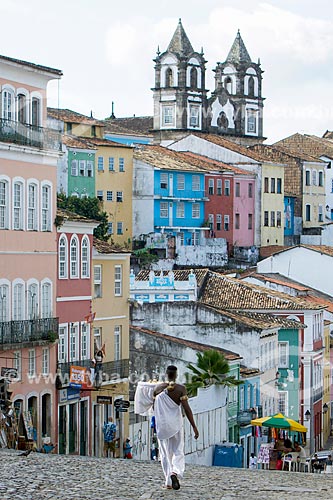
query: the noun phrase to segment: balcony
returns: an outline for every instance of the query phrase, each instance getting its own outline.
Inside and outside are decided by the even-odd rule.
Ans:
[[[101,369],[99,380],[102,383],[96,385],[100,385],[107,382],[114,383],[119,382],[119,380],[129,377],[129,359],[120,359],[122,360],[112,361],[102,363],[102,371]],[[62,386],[68,385],[69,381],[70,369],[71,366],[75,366],[90,369],[91,367],[91,360],[90,359],[86,360],[81,360],[73,361],[65,363],[59,363],[58,367],[60,371],[59,375],[61,378]],[[96,378],[96,372],[95,370],[95,380]]]
[[[255,416],[257,415],[254,409],[251,409],[247,410],[239,411],[237,415],[237,424],[240,426],[246,426],[251,424],[251,420],[257,417]]]
[[[155,198],[167,199],[174,200],[197,200],[199,201],[208,199],[204,190],[176,190],[171,194],[168,189],[155,188],[154,193]]]
[[[41,319],[24,320],[4,322],[0,322],[0,347],[18,344],[30,344],[36,342],[44,341],[53,342],[58,339],[58,318],[45,318]]]
[[[48,150],[61,151],[61,134],[55,130],[35,126],[19,122],[2,119],[0,119],[0,142],[6,142],[26,146],[28,146],[44,150]]]

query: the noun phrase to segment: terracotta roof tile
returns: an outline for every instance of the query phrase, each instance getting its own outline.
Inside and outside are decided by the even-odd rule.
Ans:
[[[259,251],[261,259],[264,259],[270,256],[284,251],[293,247],[289,246],[270,245],[268,246],[262,247],[261,246]]]
[[[158,168],[168,170],[175,170],[203,172],[206,171],[201,167],[197,167],[192,160],[182,153],[170,150],[164,147],[160,146],[147,145],[136,148],[134,152],[134,158],[147,163]]]
[[[48,107],[47,110],[48,117],[50,117],[62,121],[66,123],[80,123],[90,125],[97,125],[103,127],[105,126],[103,121],[84,115],[72,110],[68,109],[61,109]]]
[[[64,134],[62,136],[62,141],[67,147],[81,149],[86,149],[97,150],[94,146],[90,144],[86,138],[78,138],[80,137]]]
[[[195,274],[197,282],[198,287],[201,287],[208,273],[209,269],[193,269],[193,273]],[[174,276],[175,281],[187,281],[191,270],[173,270]],[[136,281],[149,281],[149,276],[150,270],[141,270],[135,277]],[[154,273],[156,277],[160,276],[160,271],[155,271]],[[167,276],[169,271],[163,271],[163,276]]]
[[[189,157],[196,165],[201,167],[209,171],[225,171],[240,175],[255,176],[251,172],[247,171],[226,163],[211,159],[211,158],[190,152],[181,153],[185,157]]]
[[[323,156],[327,156],[329,158],[333,158],[333,143],[328,136],[323,138],[312,135],[296,133],[277,142],[276,144],[292,150],[292,151],[299,152],[310,155],[318,159]]]
[[[242,378],[245,378],[257,375],[260,375],[262,372],[258,369],[252,368],[248,368],[244,366],[241,366],[240,369],[240,373]]]
[[[104,124],[108,130],[111,130],[107,127],[111,127],[115,124],[123,129],[127,129],[131,134],[135,133],[139,133],[143,135],[152,135],[153,127],[153,116],[142,116],[138,117],[134,116],[133,117],[111,118],[105,120]]]
[[[101,254],[111,254],[126,253],[130,254],[131,253],[128,249],[121,247],[116,246],[104,241],[94,238],[93,243],[94,248]]]
[[[249,148],[247,148],[236,143],[223,137],[217,135],[206,133],[208,134],[196,132],[192,134],[194,135],[215,144],[245,156],[254,160],[257,162],[261,162],[262,160],[259,155],[256,154],[256,152]]]
[[[88,218],[78,214],[61,208],[57,208],[57,216],[64,220],[65,221],[72,221],[90,223],[94,223],[99,226],[100,222],[93,219]]]

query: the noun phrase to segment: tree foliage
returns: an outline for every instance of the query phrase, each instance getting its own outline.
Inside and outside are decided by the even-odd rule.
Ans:
[[[138,260],[141,269],[149,269],[151,264],[157,262],[158,260],[158,256],[155,256],[157,255],[151,253],[148,249],[144,248],[133,251],[133,254]]]
[[[58,207],[62,209],[70,211],[93,220],[100,221],[100,223],[94,230],[94,236],[99,239],[104,241],[108,241],[108,217],[106,212],[102,210],[102,204],[98,198],[80,198],[73,196],[66,197],[66,196],[62,194],[58,194]]]
[[[201,352],[196,353],[197,359],[197,365],[189,364],[186,366],[191,372],[185,374],[187,380],[186,385],[189,396],[195,396],[199,387],[207,387],[211,385],[238,386],[244,382],[238,380],[233,376],[229,375],[230,371],[229,363],[221,352],[211,349],[200,353]]]

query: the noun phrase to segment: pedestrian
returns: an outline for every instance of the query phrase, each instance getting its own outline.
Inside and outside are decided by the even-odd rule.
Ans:
[[[108,418],[108,422],[105,423],[103,428],[104,440],[104,453],[105,457],[109,457],[109,451],[112,456],[114,459],[115,451],[115,444],[116,428],[116,424],[113,423],[113,420],[111,416]]]
[[[132,452],[131,454],[132,447],[130,443],[130,438],[127,438],[125,442],[123,447],[124,449],[124,458],[128,459],[132,459]]]
[[[325,465],[325,473],[333,473],[333,464],[332,455],[330,454],[326,460]]]
[[[182,478],[185,468],[183,426],[182,407],[193,429],[195,440],[200,435],[195,424],[192,412],[188,402],[188,398],[185,386],[176,383],[177,373],[177,369],[174,365],[169,365],[166,372],[167,378],[167,382],[157,385],[154,391],[154,406],[156,422],[156,430],[159,446],[159,454],[165,478],[165,488],[178,490],[180,487],[179,478]]]
[[[253,470],[257,469],[257,458],[254,453],[251,453],[249,461],[249,469],[251,469]]]

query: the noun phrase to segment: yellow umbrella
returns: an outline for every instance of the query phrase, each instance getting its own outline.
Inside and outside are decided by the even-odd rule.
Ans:
[[[279,413],[274,415],[251,420],[251,425],[256,426],[261,426],[274,428],[281,429],[287,429],[291,431],[300,432],[307,432],[307,428],[294,420],[286,417],[283,414]]]

